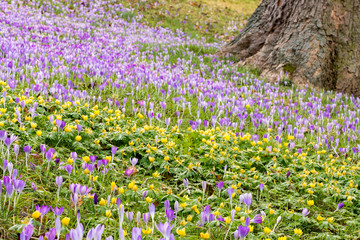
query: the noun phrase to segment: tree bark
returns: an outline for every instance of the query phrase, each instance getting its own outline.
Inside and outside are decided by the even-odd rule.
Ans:
[[[247,64],[258,67],[269,80],[276,80],[280,73],[288,71],[293,82],[301,85],[306,84],[311,84],[333,90],[345,92],[359,96],[360,92],[360,0],[263,0],[249,20],[247,26],[235,39],[224,46],[221,50],[221,54],[231,53],[237,56]]]

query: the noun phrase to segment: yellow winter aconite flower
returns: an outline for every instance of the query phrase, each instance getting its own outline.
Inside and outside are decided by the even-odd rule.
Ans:
[[[187,223],[184,218],[180,223],[181,226],[185,226]]]
[[[100,202],[99,200],[99,205],[104,206],[105,206],[107,202],[106,201],[105,199],[101,198]]]
[[[294,229],[294,233],[299,236],[301,236],[303,233],[301,229]]]
[[[201,232],[200,234],[200,238],[203,239],[209,239],[210,237],[209,233],[208,232],[204,233]]]
[[[116,204],[117,200],[116,198],[112,198],[111,201],[112,204]]]
[[[61,224],[65,226],[67,226],[69,224],[70,220],[70,218],[66,217],[65,217],[61,220]]]
[[[272,209],[271,208],[269,212],[271,215],[275,213],[276,212]]]
[[[132,182],[128,184],[128,188],[131,189],[135,186],[135,181],[133,180]]]
[[[190,208],[198,214],[200,213],[198,209],[197,205],[194,205]]]
[[[150,197],[146,197],[146,202],[148,203],[150,203],[154,200]]]
[[[285,236],[281,236],[283,237],[279,237],[278,240],[287,240],[287,237]]]
[[[116,184],[117,183],[113,182],[111,184],[111,193],[112,193],[116,186]]]
[[[81,141],[82,137],[78,135],[75,137],[75,139],[77,142]]]
[[[230,217],[226,217],[225,219],[225,223],[228,224],[230,224],[231,220],[231,218]]]
[[[151,175],[155,178],[159,177],[160,176],[160,172],[159,174],[157,171],[155,172]]]
[[[40,137],[42,135],[42,131],[38,130],[37,132],[36,130],[36,135]]]
[[[193,216],[192,215],[188,215],[186,220],[189,222],[191,222],[193,218]]]
[[[308,206],[313,206],[314,205],[314,201],[312,200],[308,200],[310,201],[307,201]]]
[[[123,194],[125,191],[123,187],[122,187],[118,189],[119,194]]]
[[[320,216],[322,215],[320,213],[317,217],[318,222],[319,221],[323,221],[325,218]]]
[[[327,222],[332,223],[330,222],[334,222],[334,217],[329,217],[331,218],[327,218]]]
[[[146,235],[147,235],[151,234],[152,230],[153,229],[150,228],[146,229],[142,229],[142,233]]]
[[[36,211],[32,214],[32,218],[36,219],[40,217],[41,215],[42,214],[38,211]]]
[[[89,156],[85,156],[81,159],[83,159],[83,162],[84,160],[87,164],[90,160]]]
[[[264,233],[266,234],[270,234],[271,233],[271,229],[267,227],[264,228]]]
[[[184,237],[186,234],[185,228],[181,229],[178,228],[176,231],[176,232],[179,236]]]
[[[111,210],[107,210],[105,214],[106,216],[106,217],[110,218],[112,215]]]

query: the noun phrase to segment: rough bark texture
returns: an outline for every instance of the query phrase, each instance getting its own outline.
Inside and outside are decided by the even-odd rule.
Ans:
[[[317,86],[349,93],[360,96],[360,0],[263,0],[250,19],[244,30],[232,41],[223,47],[221,51],[222,54],[228,53],[236,55],[246,63],[260,68],[265,76],[272,80],[276,80],[281,71],[288,71],[292,80],[299,85],[310,83]]]

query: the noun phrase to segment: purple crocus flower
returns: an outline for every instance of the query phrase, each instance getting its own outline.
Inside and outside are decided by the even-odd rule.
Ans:
[[[8,164],[8,160],[6,159],[4,160],[3,161],[3,175],[5,175],[5,172],[7,168]]]
[[[169,222],[165,222],[163,225],[160,221],[157,226],[156,224],[156,227],[161,234],[165,237],[165,239],[169,239],[170,237],[167,238],[171,233],[171,231],[173,227]]]
[[[11,180],[9,176],[5,176],[4,178],[3,176],[3,183],[5,187],[6,193],[7,193],[9,197],[11,197],[13,193],[13,186],[11,182]]]
[[[146,199],[144,198],[146,197],[148,192],[145,190],[143,194],[142,199]]]
[[[56,124],[58,128],[59,130],[61,126],[63,122],[63,121],[59,119],[56,120]]]
[[[47,148],[45,144],[41,144],[40,147],[40,149],[41,153],[45,154],[46,150],[46,148]]]
[[[113,157],[114,157],[118,149],[118,148],[113,146],[114,147],[111,147],[112,158]]]
[[[261,214],[257,214],[251,221],[253,223],[257,224],[261,224],[263,222],[263,218]]]
[[[53,148],[49,148],[45,155],[48,162],[50,162],[52,159],[55,153],[55,149]]]
[[[141,231],[143,229],[135,227],[132,229],[132,240],[142,240]]]
[[[130,161],[132,165],[132,167],[135,167],[136,163],[137,165],[138,159],[136,158],[132,158]]]
[[[260,192],[262,192],[264,188],[264,184],[262,182],[259,186]]]
[[[35,193],[37,189],[37,188],[34,182],[32,182],[32,188]]]
[[[23,150],[27,156],[31,151],[31,147],[26,145],[26,146],[23,147]]]
[[[33,234],[34,230],[34,229],[33,225],[30,224],[28,225],[27,226],[23,228],[22,232],[20,234],[20,240],[30,240]]]
[[[215,215],[211,213],[211,209],[209,205],[207,205],[207,206],[203,208],[203,210],[200,215],[201,221],[201,225],[204,225],[206,223],[211,222],[215,220]]]
[[[219,193],[221,191],[224,185],[224,182],[222,181],[221,180],[218,184]]]
[[[143,215],[143,219],[146,225],[147,225],[150,217],[150,213],[144,213]]]
[[[119,198],[117,198],[116,203],[117,207],[120,208],[121,204],[121,199]]]
[[[287,177],[288,179],[291,174],[291,172],[289,170],[286,175],[286,179]]]
[[[11,144],[11,139],[10,138],[6,138],[4,141],[5,146],[6,144],[7,149],[9,149]],[[25,153],[25,150],[24,151]]]
[[[229,196],[231,202],[232,199],[233,189],[233,188],[227,188],[227,192]]]
[[[27,182],[20,179],[17,179],[13,181],[13,184],[14,190],[20,194],[23,190],[25,186],[26,183]]]
[[[335,210],[339,210],[343,208],[344,207],[344,203],[340,202],[339,202],[337,206],[337,209]]]
[[[188,179],[183,179],[183,184],[184,184],[187,189],[188,187],[189,183]]]
[[[165,200],[164,202],[164,206],[165,210],[170,209],[170,204],[169,200]]]
[[[309,213],[310,211],[306,208],[305,207],[302,211],[303,218],[304,217],[306,217]]]
[[[233,192],[233,188],[229,188],[228,187],[227,192],[229,196],[231,208],[232,208],[232,200],[233,196],[232,198]]]
[[[98,197],[96,193],[94,193],[94,197],[93,199],[95,206],[98,202]]]
[[[250,207],[250,206],[252,202],[252,194],[250,193],[245,193],[241,195],[240,196],[240,203],[242,202],[249,207]]]
[[[83,126],[78,124],[77,125],[77,129],[78,133],[80,133],[82,129]]]
[[[152,219],[154,220],[155,212],[155,205],[152,203],[150,203],[149,206],[149,212]]]
[[[47,205],[43,205],[41,206],[35,205],[35,209],[41,213],[41,217],[42,217],[48,213],[51,208],[49,208],[51,207]]]
[[[137,212],[136,217],[136,223],[139,224],[141,219],[141,213],[139,212]]]
[[[234,234],[235,239],[238,239],[240,236],[240,240],[244,239],[248,234],[250,229],[249,228],[248,226],[244,226],[240,225],[239,224],[238,229]]]
[[[14,147],[13,147],[16,159],[18,158],[19,150],[19,145],[18,144],[14,144]]]
[[[49,240],[55,240],[56,234],[56,230],[55,228],[51,228],[49,232],[45,233],[46,238]]]
[[[51,206],[51,209],[56,216],[60,216],[62,213],[64,209],[64,207],[60,207],[60,208],[57,207],[53,208]]]
[[[128,168],[130,169],[125,169],[125,173],[128,178],[133,172],[135,170],[132,168]]]
[[[170,222],[176,218],[175,213],[174,215],[174,210],[171,210],[170,208],[165,210],[166,214],[166,216],[169,221]]]
[[[91,162],[94,163],[96,162],[97,156],[92,155],[92,156],[89,157]]]
[[[94,239],[97,240],[101,240],[102,235],[104,231],[105,226],[100,224],[94,229]]]
[[[71,173],[73,168],[72,165],[66,165],[64,168],[70,176]]]
[[[206,181],[203,181],[202,184],[202,188],[204,194],[206,190]]]
[[[76,192],[75,194],[71,194],[70,197],[74,205],[76,206],[77,202],[78,202],[79,196]]]
[[[71,152],[71,154],[70,154],[72,159],[75,161],[77,160],[77,156],[78,156],[76,152]]]
[[[126,212],[126,216],[130,222],[132,221],[133,217],[133,212]]]

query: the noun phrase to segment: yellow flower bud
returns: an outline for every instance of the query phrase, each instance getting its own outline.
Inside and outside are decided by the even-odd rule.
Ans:
[[[70,220],[70,218],[66,217],[61,220],[62,225],[67,226],[69,224]]]

